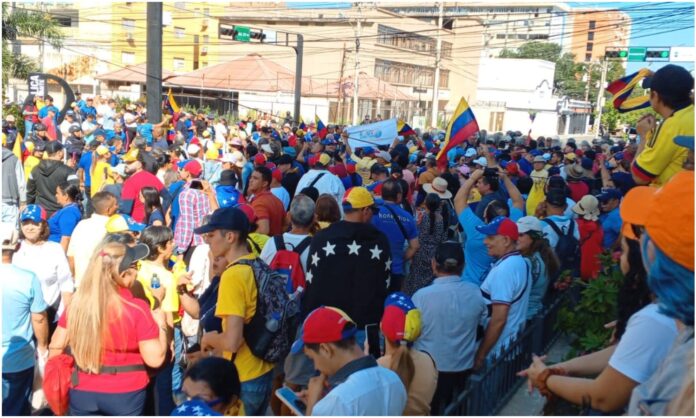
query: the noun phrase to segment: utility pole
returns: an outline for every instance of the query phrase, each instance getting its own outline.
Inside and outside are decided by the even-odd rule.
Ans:
[[[358,115],[359,89],[359,50],[360,46],[361,24],[361,20],[359,17],[357,20],[357,26],[355,40],[355,62],[353,92],[353,107],[352,124],[355,125],[359,124]]]
[[[343,48],[341,67],[339,81],[337,109],[337,115],[336,122],[342,124],[344,119],[343,116],[343,99],[344,101],[343,82],[344,74],[346,55],[346,44],[344,41]]]
[[[295,82],[294,103],[294,113],[293,117],[299,126],[301,113],[302,79],[303,57],[303,35],[298,33],[296,35],[296,46],[292,48],[295,50],[296,54]]]
[[[151,2],[147,4],[147,41],[146,65],[147,113],[149,122],[155,124],[160,122],[162,117],[162,35],[163,13],[163,6],[161,2]]]
[[[597,106],[597,116],[595,121],[595,125],[593,130],[595,135],[599,135],[599,129],[601,122],[602,113],[603,109],[602,102],[604,98],[604,92],[606,81],[607,74],[608,70],[608,62],[605,56],[603,59],[602,66],[601,80],[600,83],[596,106]]]
[[[585,91],[585,101],[589,101],[589,93],[591,88],[592,70],[592,63],[588,61],[587,72],[587,83]]]
[[[441,31],[443,24],[444,1],[439,3],[439,13],[437,34],[435,67],[433,91],[432,103],[431,124],[432,127],[437,127],[438,120],[439,100],[440,67],[441,55]]]

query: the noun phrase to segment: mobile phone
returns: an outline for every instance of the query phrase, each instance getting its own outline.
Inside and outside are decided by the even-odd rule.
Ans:
[[[373,356],[376,359],[381,357],[381,351],[379,333],[379,324],[369,324],[365,326],[365,333],[369,348],[369,354]]]
[[[302,416],[306,415],[306,406],[304,402],[299,399],[294,391],[287,387],[281,387],[275,391],[276,396],[292,411],[295,415]]]
[[[201,347],[199,343],[194,343],[194,344],[187,348],[186,350],[186,354],[190,354],[201,351]]]

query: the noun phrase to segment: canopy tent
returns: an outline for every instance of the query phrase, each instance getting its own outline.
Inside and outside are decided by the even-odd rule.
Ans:
[[[98,75],[95,78],[99,80],[121,82],[129,82],[135,84],[145,84],[147,71],[146,67],[146,63],[140,63],[142,64],[132,65],[110,72]],[[162,72],[162,77],[163,81],[166,80],[174,75],[174,73],[163,69]]]

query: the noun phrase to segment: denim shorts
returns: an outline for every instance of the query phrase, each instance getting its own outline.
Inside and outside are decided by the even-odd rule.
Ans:
[[[265,374],[254,379],[241,383],[241,400],[243,403],[246,415],[251,416],[261,416],[266,415],[266,410],[268,407],[272,389],[273,377],[273,369]]]

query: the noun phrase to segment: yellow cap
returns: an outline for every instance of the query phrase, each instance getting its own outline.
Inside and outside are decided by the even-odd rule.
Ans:
[[[345,192],[342,204],[343,204],[344,209],[350,210],[359,209],[375,205],[374,199],[371,193],[364,187],[352,187]]]
[[[217,148],[215,147],[209,147],[207,151],[205,152],[205,156],[206,160],[216,160],[219,158],[219,154]]]
[[[110,152],[108,147],[103,145],[99,145],[96,150],[96,152],[99,156],[103,156],[109,153]]]

